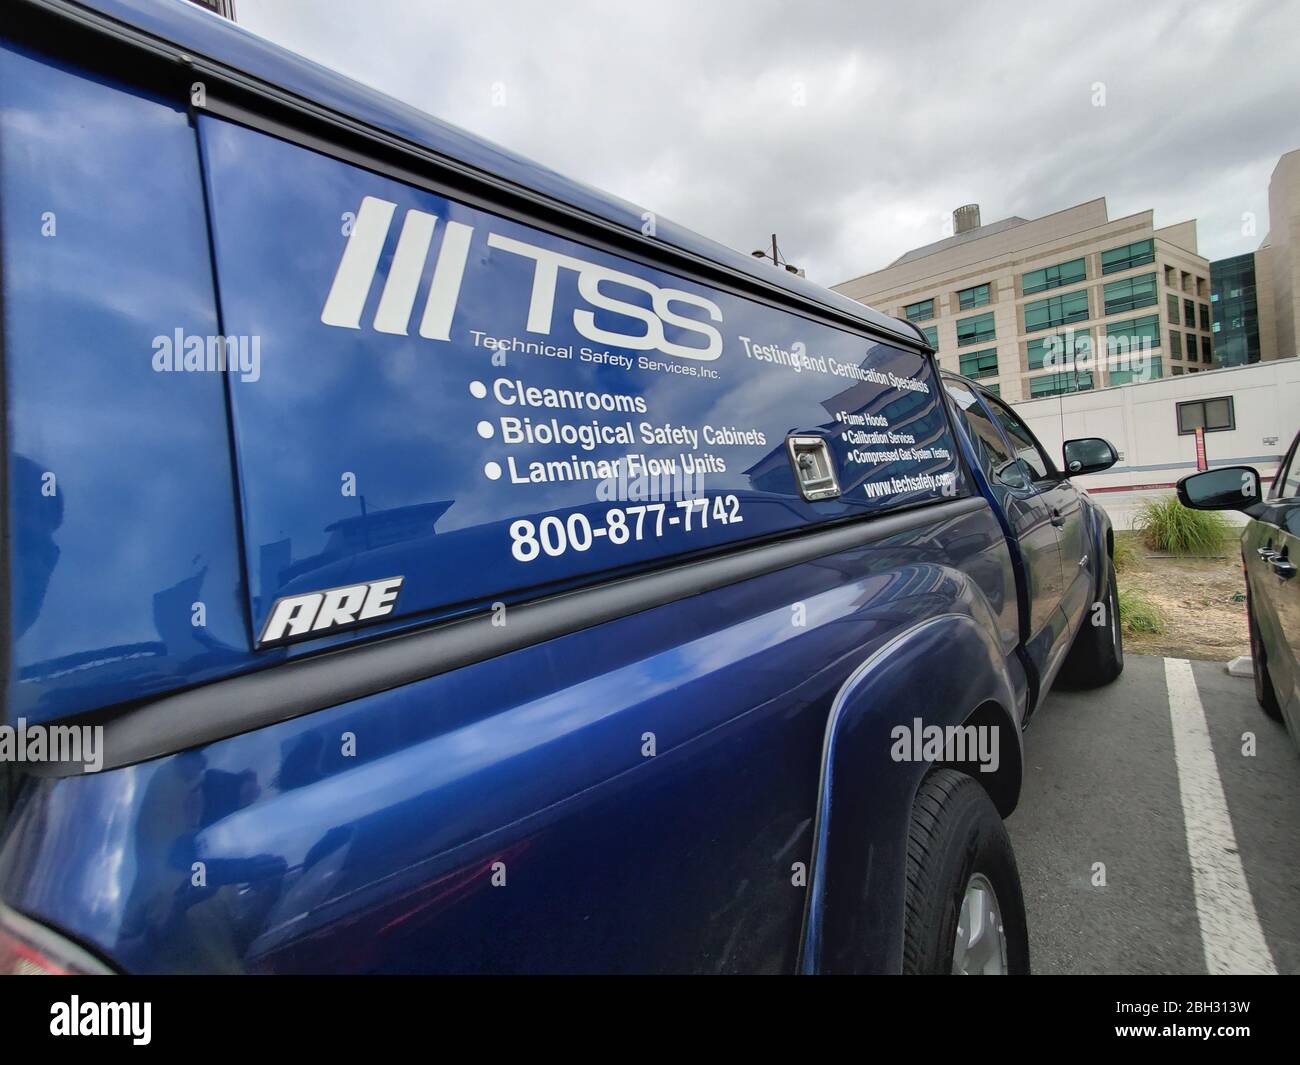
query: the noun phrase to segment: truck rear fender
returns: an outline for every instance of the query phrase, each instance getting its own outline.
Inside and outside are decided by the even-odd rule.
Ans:
[[[948,613],[912,626],[873,654],[850,676],[836,697],[826,727],[800,962],[801,972],[898,971],[901,961],[907,837],[912,804],[923,777],[936,764],[951,764],[967,772],[984,785],[1003,816],[1016,807],[1022,772],[1021,732],[1012,711],[1025,686],[1018,658],[1002,655],[991,629],[969,614]],[[926,757],[926,739],[935,737],[934,728],[976,726],[977,732],[950,733],[976,746],[952,747],[938,759]]]

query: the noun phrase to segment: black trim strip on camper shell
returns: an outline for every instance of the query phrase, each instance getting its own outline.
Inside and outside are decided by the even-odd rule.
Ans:
[[[186,90],[192,77],[207,78],[231,91],[229,99],[208,89],[205,111],[419,187],[461,200],[465,203],[658,269],[671,269],[696,282],[788,312],[794,310],[810,318],[882,342],[908,349],[913,342],[905,327],[896,333],[831,304],[774,284],[690,250],[643,235],[575,205],[556,199],[304,98],[222,62],[187,51],[185,47],[66,0],[18,0],[22,6],[59,18],[165,62],[170,68],[186,70]],[[393,160],[377,157],[375,149],[434,170],[448,185]],[[916,350],[928,354],[933,350],[914,324],[890,317],[918,335]],[[102,52],[84,59],[89,66],[111,64],[112,57]],[[141,77],[138,65],[122,72],[129,81]],[[279,113],[280,118],[246,105],[253,102]],[[342,140],[362,143],[363,148],[349,148]]]
[[[971,496],[926,504],[783,539],[541,599],[511,609],[509,626],[494,626],[490,612],[293,660],[129,706],[100,711],[62,723],[103,724],[103,769],[118,768],[226,738],[402,686],[689,597],[988,509],[984,497]],[[80,764],[45,763],[28,767],[34,776],[61,777],[83,773]]]

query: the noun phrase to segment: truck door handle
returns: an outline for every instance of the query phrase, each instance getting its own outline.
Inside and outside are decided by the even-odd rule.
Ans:
[[[1065,524],[1065,519],[1058,508],[1052,508],[1051,513],[1050,522],[1053,526],[1060,527]]]
[[[1290,579],[1294,577],[1296,573],[1296,566],[1285,557],[1279,554],[1275,554],[1275,557],[1269,560],[1273,570],[1277,575],[1283,579]]]
[[[1268,562],[1272,562],[1274,559],[1278,558],[1280,553],[1276,550],[1269,547],[1261,547],[1256,549],[1257,556]]]

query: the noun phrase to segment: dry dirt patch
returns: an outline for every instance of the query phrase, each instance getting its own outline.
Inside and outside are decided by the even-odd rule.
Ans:
[[[1120,587],[1138,592],[1159,608],[1164,617],[1166,631],[1161,634],[1124,634],[1125,649],[1139,653],[1223,662],[1250,653],[1245,598],[1245,583],[1235,533],[1226,543],[1219,558],[1174,558],[1154,556],[1134,533],[1117,533],[1117,539],[1132,546],[1133,554],[1117,576]]]

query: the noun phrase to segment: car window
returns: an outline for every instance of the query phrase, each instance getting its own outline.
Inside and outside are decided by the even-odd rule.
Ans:
[[[1026,487],[1027,481],[1015,456],[1009,449],[1004,439],[993,422],[979,405],[973,391],[964,385],[954,381],[945,381],[945,387],[958,410],[974,443],[980,464],[991,483],[1020,487]]]
[[[1287,463],[1277,476],[1273,498],[1278,499],[1291,499],[1300,498],[1300,435],[1292,444],[1291,450]]]
[[[1053,479],[1054,467],[1034,436],[1022,420],[1008,407],[990,396],[985,396],[995,418],[1016,451],[1016,456],[1025,466],[1031,479],[1035,481],[1044,481]]]

